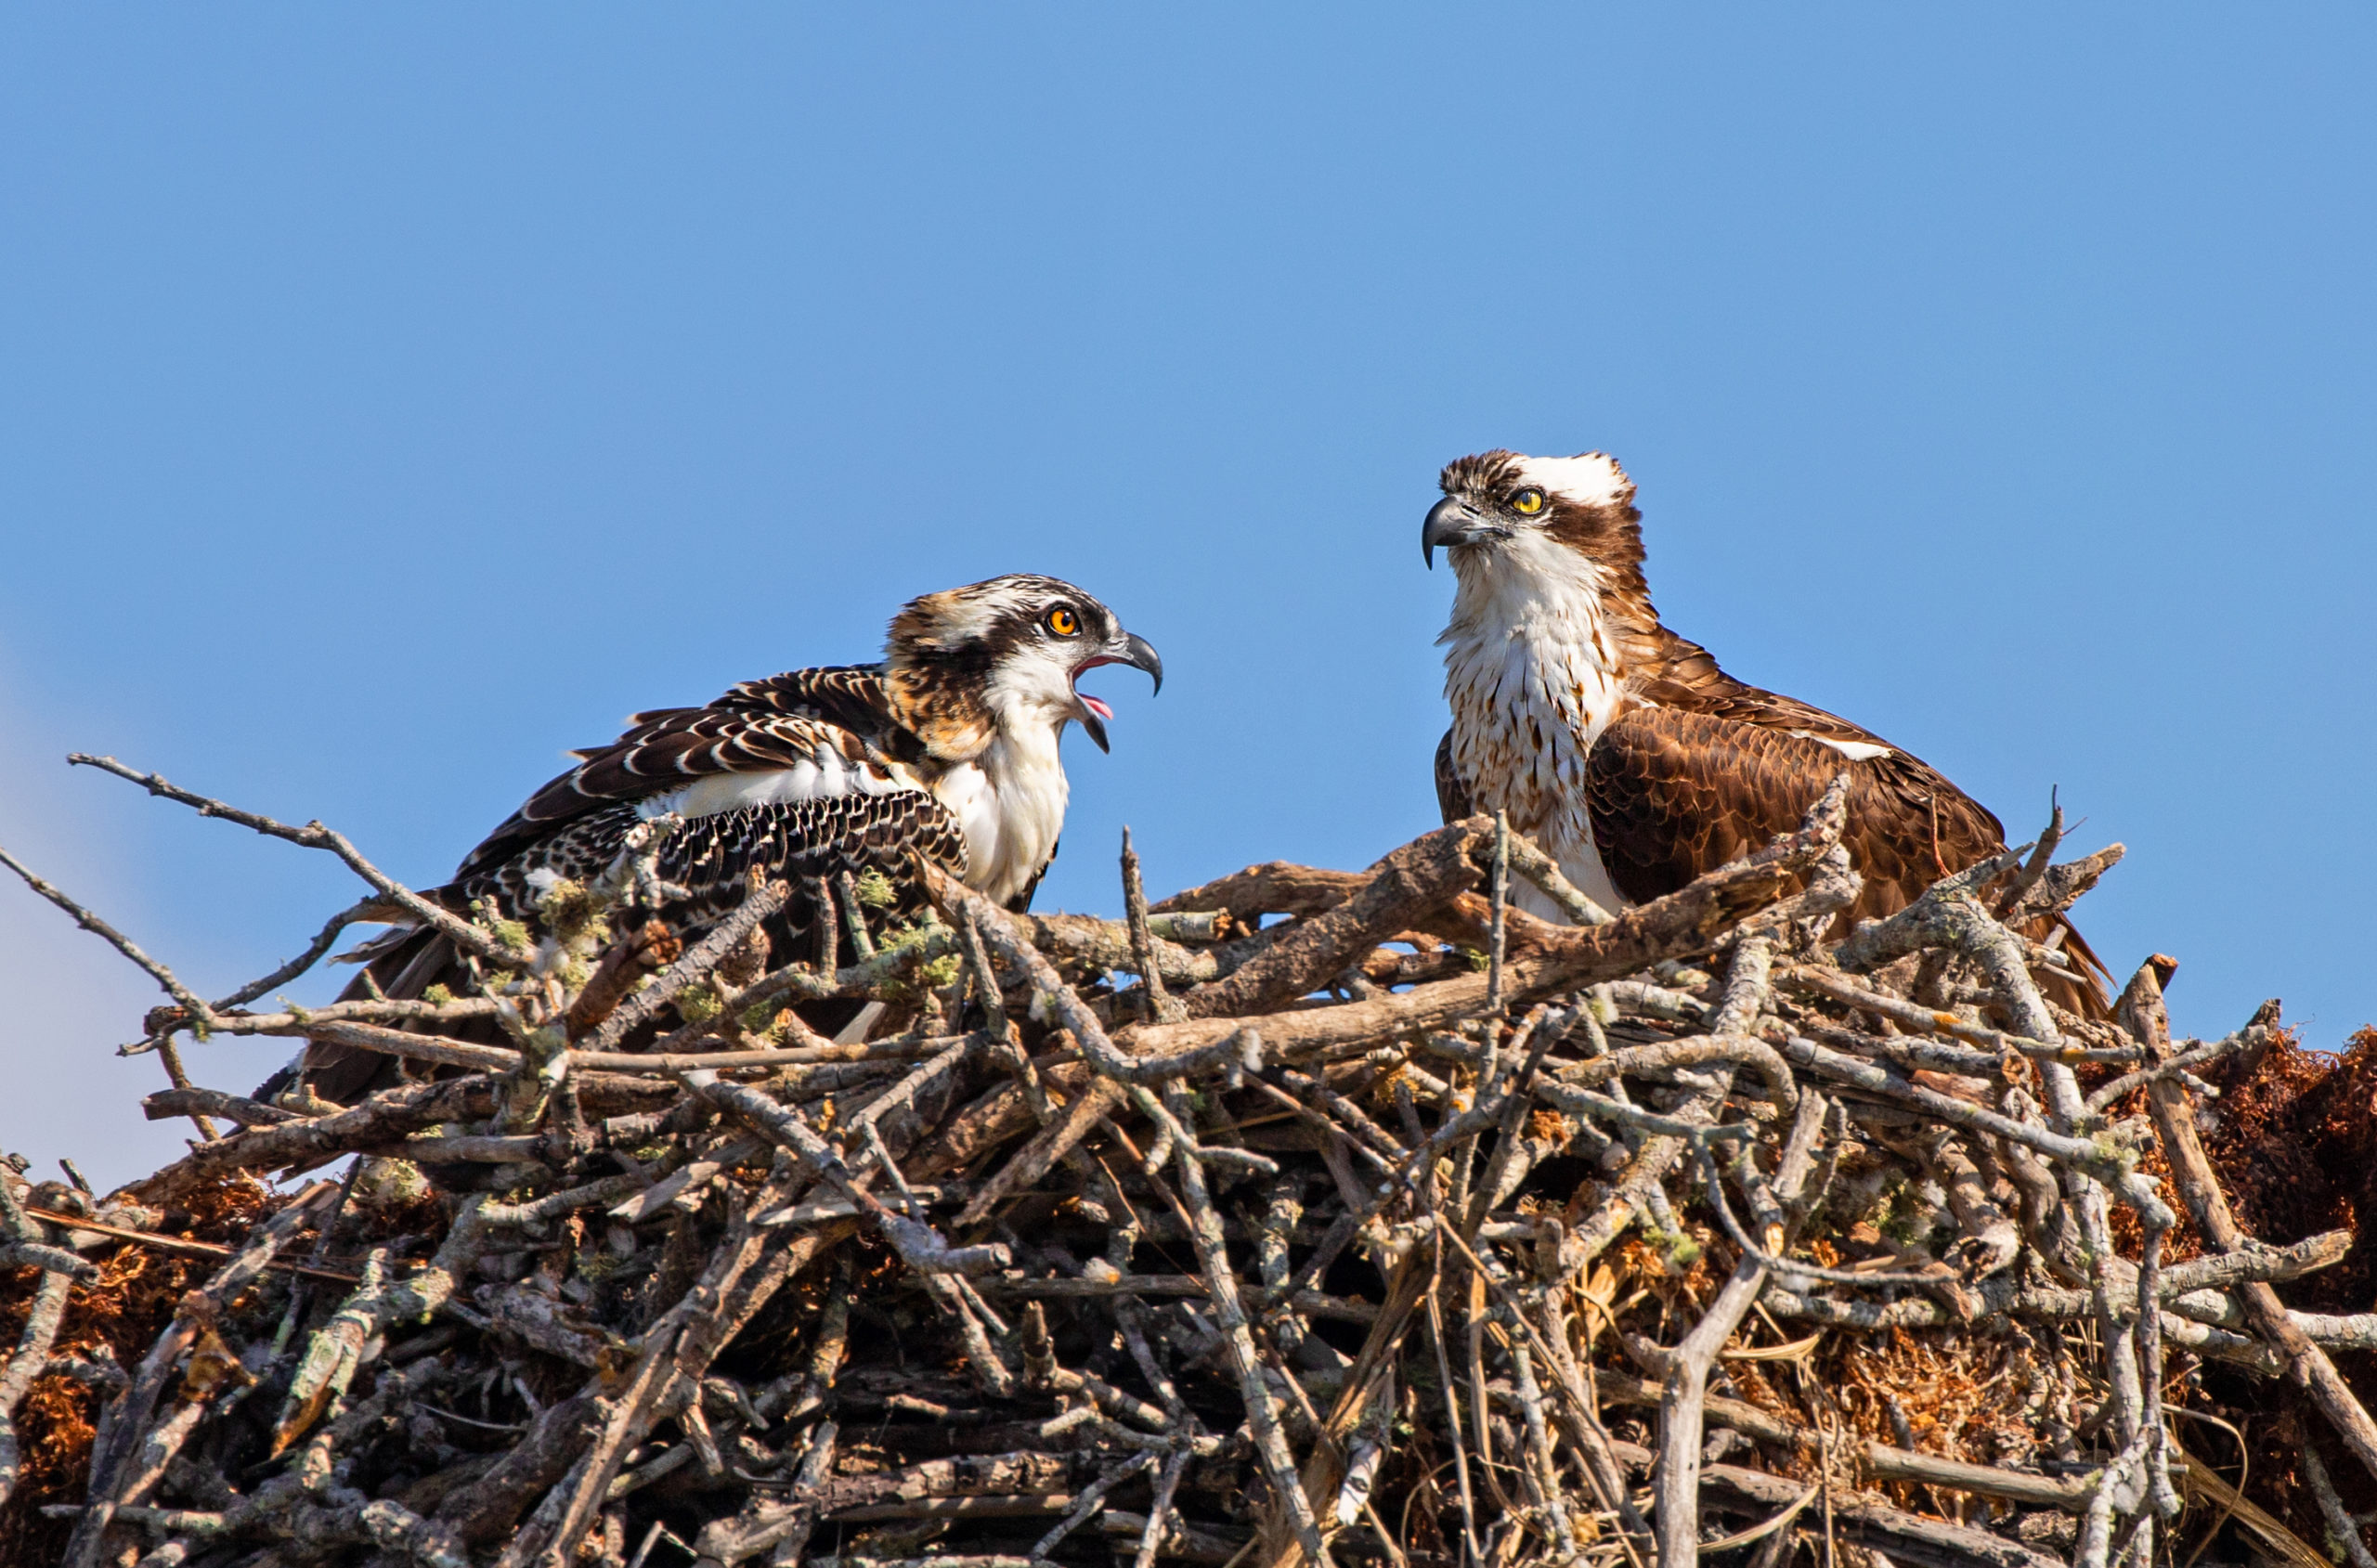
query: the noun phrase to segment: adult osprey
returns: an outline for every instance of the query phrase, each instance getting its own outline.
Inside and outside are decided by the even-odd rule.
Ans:
[[[1092,595],[1053,577],[1017,574],[914,599],[892,619],[881,664],[802,669],[736,685],[708,706],[638,713],[617,742],[576,753],[580,764],[545,784],[465,858],[451,883],[427,895],[460,913],[481,900],[507,917],[528,918],[558,877],[583,882],[614,865],[637,824],[670,814],[682,820],[660,842],[656,871],[669,901],[655,913],[680,929],[697,927],[739,901],[750,870],[792,879],[797,893],[776,927],[780,936],[805,931],[812,919],[806,879],[877,870],[903,886],[918,851],[994,901],[1021,909],[1056,851],[1070,793],[1058,749],[1064,726],[1076,721],[1102,750],[1111,708],[1074,684],[1091,667],[1126,663],[1163,681],[1159,654]],[[417,996],[434,982],[460,986],[460,968],[446,939],[425,929],[397,936],[369,971],[386,996]],[[337,1100],[362,1089],[386,1060],[369,1053],[316,1045],[298,1069],[318,1093]]]
[[[1436,783],[1445,820],[1501,809],[1589,895],[1611,909],[1666,894],[1790,828],[1838,772],[1851,774],[1847,843],[1864,885],[1852,919],[1903,908],[1933,881],[2006,849],[1999,820],[1927,764],[1866,729],[1804,703],[1734,680],[1708,652],[1662,625],[1648,595],[1633,483],[1606,454],[1536,459],[1500,449],[1449,463],[1422,530],[1423,556],[1445,546],[1459,581],[1450,620],[1442,636],[1452,723],[1436,753]],[[1560,911],[1530,888],[1513,892],[1529,910],[1558,919]]]

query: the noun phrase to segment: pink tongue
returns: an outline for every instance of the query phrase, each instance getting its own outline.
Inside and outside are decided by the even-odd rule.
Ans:
[[[1085,693],[1077,693],[1085,706],[1102,719],[1111,720],[1113,716],[1111,708],[1100,700]]]

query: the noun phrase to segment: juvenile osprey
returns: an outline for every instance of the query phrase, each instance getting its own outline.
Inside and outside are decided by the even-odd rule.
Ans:
[[[1934,880],[2005,849],[1999,820],[1927,764],[1869,731],[1812,706],[1734,680],[1707,651],[1662,625],[1648,595],[1633,483],[1606,454],[1535,459],[1499,449],[1449,463],[1422,530],[1423,556],[1445,546],[1459,581],[1450,621],[1442,636],[1452,723],[1436,753],[1436,784],[1446,821],[1497,809],[1554,857],[1578,888],[1611,909],[1659,896],[1791,829],[1835,775],[1851,773],[1847,844],[1864,884],[1853,918],[1903,908]],[[1529,888],[1514,895],[1532,911],[1558,919],[1557,908]]]
[[[681,929],[700,926],[736,903],[751,869],[791,879],[797,891],[777,929],[797,934],[812,919],[803,879],[877,870],[903,885],[919,851],[994,901],[1021,909],[1057,849],[1069,794],[1058,747],[1064,726],[1076,721],[1102,750],[1111,709],[1074,685],[1089,668],[1126,663],[1163,681],[1159,654],[1095,598],[1058,578],[1017,574],[915,599],[892,619],[881,664],[802,669],[736,685],[708,706],[638,713],[617,742],[577,753],[580,764],[545,784],[465,858],[451,883],[427,895],[460,912],[483,899],[506,916],[527,916],[557,876],[582,882],[612,866],[637,823],[673,813],[683,821],[660,843],[657,879],[682,891],[657,914]],[[459,974],[445,939],[426,930],[399,940],[370,966],[385,995],[410,996]],[[300,1069],[317,1091],[335,1100],[360,1088],[385,1058],[317,1045]]]

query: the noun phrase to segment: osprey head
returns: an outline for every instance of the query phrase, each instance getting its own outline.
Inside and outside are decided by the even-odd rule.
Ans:
[[[1600,567],[1638,566],[1642,557],[1633,485],[1615,460],[1598,451],[1567,458],[1528,457],[1500,449],[1458,460],[1444,468],[1439,482],[1445,497],[1429,511],[1422,528],[1423,559],[1433,568],[1435,550],[1445,546],[1457,572],[1467,577],[1469,567],[1486,565],[1505,555],[1530,557],[1548,546],[1578,551]]]
[[[1020,573],[920,597],[905,605],[891,623],[886,647],[885,677],[906,724],[943,760],[969,759],[989,745],[997,731],[1058,730],[1076,720],[1101,749],[1109,748],[1104,724],[1112,710],[1074,685],[1081,674],[1102,664],[1126,664],[1150,673],[1160,691],[1163,670],[1159,654],[1144,639],[1124,630],[1111,610],[1078,588],[1052,577]]]

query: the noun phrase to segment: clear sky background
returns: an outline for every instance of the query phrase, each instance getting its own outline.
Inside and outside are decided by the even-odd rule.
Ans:
[[[396,875],[428,885],[562,761],[637,708],[704,701],[738,678],[871,656],[901,600],[1009,569],[1059,573],[1099,594],[1165,655],[1163,696],[1125,669],[1094,682],[1120,711],[1112,757],[1069,740],[1074,812],[1044,904],[1111,911],[1124,822],[1164,889],[1270,857],[1357,867],[1430,824],[1448,573],[1422,570],[1416,538],[1443,461],[1479,448],[1615,452],[1639,480],[1658,605],[1738,675],[1845,713],[1939,765],[2028,837],[2059,784],[2088,847],[2131,848],[2081,923],[2118,972],[2169,951],[2181,1027],[2216,1034],[2272,993],[2323,1047],[2373,1018],[2371,647],[2377,19],[2337,6],[7,6],[0,21],[0,841],[86,898],[210,995],[272,967],[358,889],[329,859],[198,818],[60,758],[107,751],[257,810],[340,826]],[[179,1131],[138,1119],[158,1064],[114,1059],[155,990],[13,882],[0,888],[0,1146],[122,1180],[175,1153]],[[287,1053],[279,1043],[193,1046],[199,1081],[244,1092]]]

